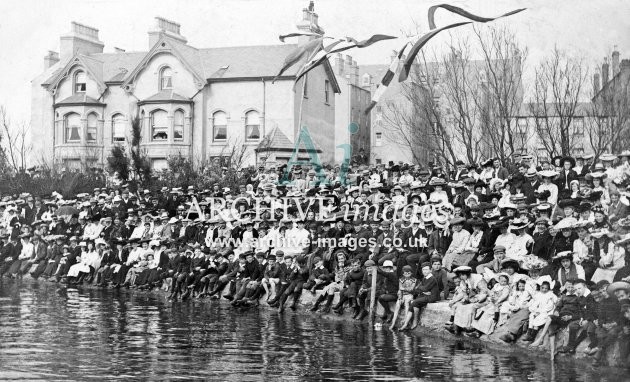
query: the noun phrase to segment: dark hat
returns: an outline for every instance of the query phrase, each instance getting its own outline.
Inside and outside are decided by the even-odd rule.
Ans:
[[[506,259],[501,262],[501,268],[503,269],[507,268],[511,268],[515,270],[516,271],[518,271],[520,268],[518,261],[511,259]]]
[[[563,199],[558,202],[558,206],[561,208],[565,208],[570,207],[575,209],[579,204],[579,202],[578,200],[573,198],[568,198],[570,199]]]
[[[567,157],[562,158],[561,163],[562,166],[564,166],[564,163],[568,161],[571,165],[571,168],[575,167],[576,164],[575,159],[569,156],[565,156]]]

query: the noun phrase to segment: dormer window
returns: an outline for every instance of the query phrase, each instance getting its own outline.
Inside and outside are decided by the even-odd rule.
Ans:
[[[85,72],[81,71],[77,71],[74,75],[74,92],[77,93],[82,93],[86,92],[86,79]]]
[[[168,90],[172,89],[172,69],[169,67],[163,67],[160,71],[160,81],[159,79],[160,90]]]

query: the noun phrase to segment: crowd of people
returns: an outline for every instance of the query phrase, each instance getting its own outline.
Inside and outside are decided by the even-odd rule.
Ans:
[[[392,329],[407,330],[417,327],[421,313],[427,304],[446,300],[453,314],[445,327],[453,333],[477,337],[501,330],[505,342],[523,341],[535,346],[550,346],[552,352],[574,353],[582,340],[590,341],[585,351],[600,365],[613,345],[620,340],[621,357],[627,358],[630,332],[630,151],[618,155],[604,154],[594,164],[592,156],[559,157],[537,163],[527,154],[505,168],[499,159],[490,159],[478,165],[457,161],[454,171],[401,164],[362,166],[353,170],[350,185],[340,167],[261,166],[247,185],[232,190],[216,184],[210,189],[181,188],[131,191],[127,185],[79,194],[69,201],[58,194],[4,196],[0,205],[0,276],[19,279],[25,275],[54,282],[150,290],[162,287],[172,301],[199,298],[226,299],[245,309],[264,301],[282,313],[286,306],[295,309],[302,293],[312,293],[315,301],[310,310],[341,314],[351,308],[355,320],[363,320],[369,315],[372,292],[383,312],[379,319]],[[568,327],[568,342],[556,349],[556,334]],[[372,289],[372,275],[376,273],[376,288]]]

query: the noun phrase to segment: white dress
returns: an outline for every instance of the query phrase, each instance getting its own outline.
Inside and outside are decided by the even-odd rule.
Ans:
[[[616,246],[611,242],[608,249],[607,253],[602,255],[599,262],[599,265],[591,279],[592,282],[596,283],[602,280],[606,280],[612,282],[616,272],[619,269],[625,265],[625,251],[623,248]]]
[[[545,293],[539,292],[535,293],[529,304],[530,317],[529,318],[529,327],[531,328],[543,326],[549,317],[554,311],[558,297],[550,291]]]

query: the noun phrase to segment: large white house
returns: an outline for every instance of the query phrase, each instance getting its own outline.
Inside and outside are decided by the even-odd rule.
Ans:
[[[247,147],[246,164],[253,164],[265,158],[278,162],[289,160],[298,132],[298,118],[308,128],[322,162],[333,162],[335,150],[335,96],[340,90],[330,64],[326,62],[307,75],[305,88],[302,94],[302,80],[294,87],[296,66],[272,83],[286,56],[296,48],[295,44],[198,49],[189,45],[180,32],[180,25],[157,16],[155,26],[148,33],[148,52],[128,52],[118,49],[110,53],[103,53],[104,44],[99,40],[97,29],[74,22],[70,33],[61,36],[59,53],[51,52],[45,57],[45,71],[32,81],[32,138],[37,160],[49,163],[53,160],[68,167],[103,166],[113,146],[130,144],[131,120],[138,115],[142,122],[141,148],[146,151],[155,168],[164,168],[168,156],[181,154],[198,162],[216,159],[226,155],[234,147]],[[316,13],[304,8],[298,30],[322,32]],[[298,45],[307,42],[308,37],[298,39]]]

